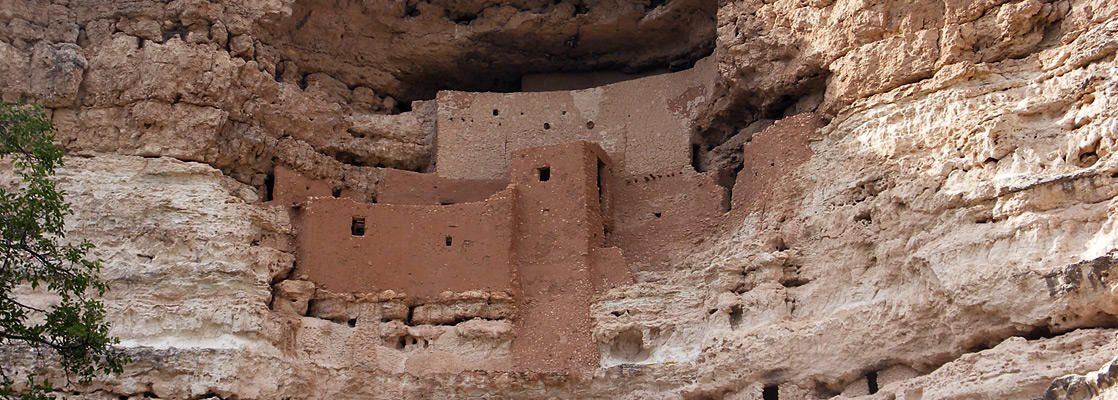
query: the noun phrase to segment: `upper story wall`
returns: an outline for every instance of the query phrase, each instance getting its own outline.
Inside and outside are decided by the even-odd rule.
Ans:
[[[501,179],[508,177],[510,155],[515,150],[581,140],[597,143],[607,152],[616,166],[615,173],[621,178],[684,168],[691,164],[691,125],[701,105],[707,102],[712,93],[716,64],[710,59],[704,59],[688,70],[642,78],[584,90],[524,93],[477,93],[445,91],[438,94],[436,161],[436,174],[446,178]]]
[[[433,174],[391,169],[385,169],[376,189],[376,203],[387,204],[433,205],[442,205],[481,201],[504,189],[508,186],[508,181],[501,179],[449,179]]]
[[[629,264],[637,270],[662,270],[670,268],[672,264],[694,251],[696,245],[718,230],[730,206],[729,189],[719,183],[720,174],[716,172],[696,173],[689,167],[673,172],[667,172],[623,179],[617,182],[615,216],[616,223],[607,244],[621,248]]]

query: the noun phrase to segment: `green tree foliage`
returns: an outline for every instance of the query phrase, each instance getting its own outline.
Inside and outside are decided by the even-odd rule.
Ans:
[[[28,349],[44,350],[60,363],[69,383],[87,383],[98,373],[119,373],[128,360],[111,346],[119,341],[108,334],[109,326],[104,320],[104,306],[98,299],[109,287],[97,274],[101,267],[101,260],[88,258],[88,252],[94,247],[87,240],[76,244],[64,243],[64,218],[73,212],[51,178],[62,163],[63,151],[54,144],[54,126],[38,105],[11,105],[0,100],[0,160],[10,162],[21,181],[12,185],[0,185],[0,350]],[[29,399],[48,398],[54,383],[33,375],[26,378],[27,389],[13,394],[14,372],[0,361],[0,399],[22,398]],[[51,306],[33,306],[12,294],[18,286],[44,290],[56,296],[57,302]]]

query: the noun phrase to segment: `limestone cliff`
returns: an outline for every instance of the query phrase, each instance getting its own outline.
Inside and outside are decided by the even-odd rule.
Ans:
[[[45,101],[69,155],[58,178],[77,211],[67,222],[72,237],[93,240],[112,288],[106,300],[113,331],[136,361],[123,374],[65,390],[76,398],[563,398],[812,399],[817,398],[1002,399],[1115,397],[1110,362],[1118,352],[1118,161],[1110,151],[1118,142],[1118,3],[1108,0],[927,1],[779,0],[617,2],[576,0],[510,2],[386,1],[0,0],[0,98]],[[511,326],[506,299],[483,293],[450,293],[415,313],[396,293],[329,294],[293,276],[295,226],[283,208],[261,205],[277,165],[326,182],[333,189],[373,195],[387,168],[437,172],[437,90],[518,91],[525,74],[618,70],[628,73],[689,68],[708,53],[714,62],[703,101],[687,105],[695,169],[737,171],[732,205],[714,235],[682,244],[667,268],[636,271],[637,282],[596,297],[589,308],[600,367],[586,374],[459,370],[477,360],[508,356]],[[31,370],[51,371],[22,349],[4,349],[0,357]]]

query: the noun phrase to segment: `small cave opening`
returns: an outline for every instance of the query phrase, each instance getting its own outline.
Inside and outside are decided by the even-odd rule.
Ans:
[[[742,321],[743,317],[743,309],[740,304],[732,306],[729,315],[729,317],[731,328],[736,330],[740,325]]]
[[[768,385],[763,388],[762,393],[762,400],[778,400],[779,396],[778,389],[778,385]]]
[[[877,393],[879,389],[878,384],[878,380],[877,382],[878,375],[877,371],[870,371],[865,376],[867,381],[868,389],[868,394],[873,394]]]
[[[614,357],[625,361],[631,363],[641,362],[649,358],[650,352],[644,345],[644,335],[642,331],[635,327],[630,327],[619,333],[610,346],[610,354]]]

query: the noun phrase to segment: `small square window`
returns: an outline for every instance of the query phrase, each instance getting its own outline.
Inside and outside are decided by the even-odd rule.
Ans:
[[[538,169],[538,178],[540,182],[544,182],[549,180],[550,178],[550,168],[548,167],[543,167]]]
[[[364,236],[365,232],[365,217],[353,217],[351,227],[351,234],[355,236]]]

